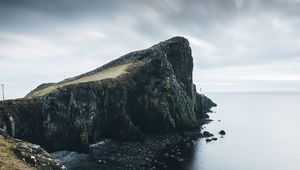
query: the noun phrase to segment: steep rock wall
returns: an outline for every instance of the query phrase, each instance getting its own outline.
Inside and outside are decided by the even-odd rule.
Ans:
[[[181,37],[175,37],[166,41],[160,43],[148,49],[130,53],[95,70],[61,82],[42,85],[30,93],[23,99],[1,102],[0,105],[0,126],[5,127],[8,133],[17,137],[36,143],[40,144],[49,150],[68,149],[73,149],[77,150],[84,149],[87,145],[105,137],[121,140],[137,140],[141,139],[143,134],[156,134],[171,133],[181,131],[198,129],[198,122],[207,117],[206,112],[215,105],[212,101],[196,92],[196,88],[192,80],[193,60],[188,40]],[[116,77],[96,80],[90,80],[85,82],[73,83],[106,70],[115,68],[123,64],[129,65],[123,73]],[[35,94],[43,94],[36,97]]]

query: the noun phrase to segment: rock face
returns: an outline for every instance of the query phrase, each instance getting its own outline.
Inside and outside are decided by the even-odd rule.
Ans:
[[[0,169],[32,169],[55,170],[62,170],[66,169],[65,166],[61,165],[58,160],[54,158],[42,148],[38,145],[33,144],[22,140],[12,138],[6,135],[2,129],[0,129],[0,149],[2,153],[1,155],[0,153],[0,160],[1,166],[0,164]],[[19,159],[21,160],[17,160],[17,158]]]
[[[191,130],[198,128],[198,122],[207,117],[207,111],[216,104],[203,95],[198,94],[192,80],[193,60],[188,40],[181,37],[175,37],[145,50],[133,52],[119,58],[93,71],[56,83],[43,84],[22,99],[0,102],[0,126],[13,136],[39,144],[49,150],[68,149],[81,150],[90,143],[94,143],[103,137],[122,140],[139,140],[143,134],[171,133],[180,131]]]
[[[21,140],[16,139],[12,139],[15,141],[15,145],[13,149],[14,154],[21,159],[27,163],[34,167],[36,167],[39,169],[59,170],[65,170],[66,168],[56,159],[51,156],[51,155],[38,145],[26,142]]]

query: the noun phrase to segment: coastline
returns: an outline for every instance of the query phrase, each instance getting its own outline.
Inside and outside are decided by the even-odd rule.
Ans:
[[[143,141],[133,142],[128,142],[114,141],[110,139],[105,139],[89,146],[89,150],[83,153],[72,151],[58,151],[51,154],[69,169],[80,170],[88,169],[91,170],[95,169],[112,170],[121,170],[125,169],[140,170],[148,170],[155,169],[168,170],[166,169],[175,170],[184,170],[191,160],[195,148],[194,147],[197,140],[207,137],[201,132],[202,126],[211,122],[211,119],[206,119],[199,122],[199,129],[197,130],[183,132],[164,135],[145,135]]]
[[[106,170],[137,169],[174,169],[176,167],[179,169],[184,169],[184,167],[189,160],[195,142],[200,138],[204,137],[199,128],[199,131],[186,132],[168,135],[158,135],[146,136],[144,141],[140,142],[119,142],[110,140],[106,140],[99,142],[101,144],[92,144],[88,153],[78,153],[70,151],[62,151],[51,153],[53,157],[65,161],[60,163],[64,164],[68,169],[100,169]]]

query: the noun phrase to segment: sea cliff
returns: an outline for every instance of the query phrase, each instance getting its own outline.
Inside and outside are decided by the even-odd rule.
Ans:
[[[68,150],[84,151],[92,144],[107,138],[119,141],[143,141],[147,135],[168,134],[180,133],[199,129],[199,124],[208,117],[207,112],[217,104],[204,95],[196,93],[196,87],[193,83],[193,59],[188,40],[182,37],[174,37],[146,49],[129,53],[94,70],[75,77],[69,78],[57,83],[47,83],[39,86],[21,99],[9,100],[0,102],[0,127],[10,136],[22,139],[40,145],[49,151]]]

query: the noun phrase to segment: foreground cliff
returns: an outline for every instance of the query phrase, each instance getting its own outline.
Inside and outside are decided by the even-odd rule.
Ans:
[[[192,80],[193,60],[188,40],[181,37],[176,37],[160,43],[148,49],[130,53],[111,62],[93,71],[56,83],[43,84],[31,92],[23,99],[4,101],[0,103],[0,126],[10,135],[39,144],[49,150],[70,149],[80,150],[85,148],[88,144],[93,143],[103,138],[110,138],[120,140],[139,140],[143,138],[143,134],[163,134],[197,129],[200,121],[207,117],[206,113],[215,104],[203,95],[198,94]]]

